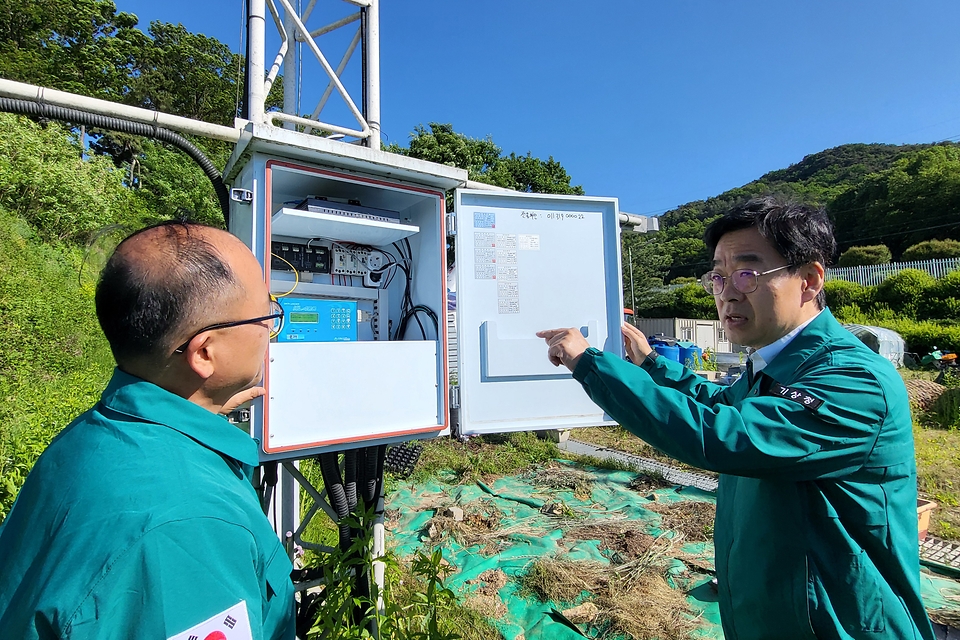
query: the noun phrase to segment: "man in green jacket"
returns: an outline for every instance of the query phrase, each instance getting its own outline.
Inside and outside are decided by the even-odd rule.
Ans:
[[[38,459],[0,531],[0,637],[7,639],[267,639],[294,638],[294,602],[289,559],[261,509],[250,478],[259,458],[255,441],[218,415],[263,392],[258,386],[270,333],[282,319],[282,311],[271,301],[257,260],[238,239],[221,230],[175,222],[140,231],[121,243],[102,272],[96,294],[97,314],[118,366],[99,403],[64,429]]]
[[[626,428],[664,452],[684,462],[720,473],[714,543],[722,625],[727,640],[860,639],[932,639],[934,635],[920,598],[915,463],[909,402],[902,382],[894,367],[845,330],[824,306],[824,269],[837,251],[832,228],[824,211],[761,197],[732,210],[708,227],[705,238],[714,266],[700,281],[715,298],[718,314],[731,341],[752,348],[747,373],[730,388],[710,383],[677,363],[658,356],[638,329],[624,324],[625,347],[632,363],[591,348],[576,329],[543,330],[552,363],[568,367],[593,400]]]

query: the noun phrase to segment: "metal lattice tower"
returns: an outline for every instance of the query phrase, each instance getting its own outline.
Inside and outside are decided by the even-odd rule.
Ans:
[[[318,130],[334,135],[352,138],[365,146],[380,149],[380,81],[379,0],[343,0],[357,8],[356,12],[332,23],[311,29],[308,25],[318,0],[310,0],[300,13],[289,0],[247,0],[248,7],[247,18],[248,51],[247,56],[247,119],[258,124],[280,124],[286,128],[299,129],[308,135]],[[300,94],[297,68],[313,60],[317,62],[326,78],[327,86],[309,117],[302,117],[297,110]],[[356,32],[337,66],[333,67],[320,47],[319,38],[336,30],[354,28]],[[351,96],[340,78],[358,47],[361,51],[362,67],[361,97]],[[334,92],[342,99],[356,123],[346,125],[323,121],[324,110]],[[266,18],[268,11],[280,37],[280,47],[269,69],[266,65]],[[266,110],[266,98],[282,69],[284,86],[284,103],[282,112]],[[306,60],[297,60],[300,42],[312,55]]]

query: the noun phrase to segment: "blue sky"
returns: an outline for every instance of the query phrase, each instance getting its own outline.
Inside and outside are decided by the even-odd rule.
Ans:
[[[856,142],[909,143],[960,140],[960,4],[952,0],[803,0],[706,0],[589,2],[584,0],[383,0],[381,6],[382,129],[388,140],[406,144],[415,125],[446,121],[470,137],[490,137],[505,151],[558,159],[589,195],[619,197],[621,210],[651,215],[731,189],[829,147]],[[243,0],[116,0],[118,10],[136,13],[144,30],[151,20],[183,23],[189,30],[211,35],[239,51]],[[326,81],[318,64],[308,59],[303,66],[303,111],[311,111]],[[350,5],[336,0],[319,0],[307,27],[316,28],[350,13]],[[353,33],[325,36],[320,45],[335,66]],[[346,72],[348,85],[358,85],[359,59],[357,55]],[[351,125],[343,109],[332,103],[331,121]],[[277,46],[273,37],[266,57],[271,62]]]

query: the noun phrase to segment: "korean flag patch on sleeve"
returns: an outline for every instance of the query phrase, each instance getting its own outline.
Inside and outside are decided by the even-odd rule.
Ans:
[[[802,406],[812,411],[816,411],[823,405],[824,401],[813,396],[808,393],[798,389],[782,385],[774,381],[767,392],[767,395],[784,398],[796,402]]]
[[[238,604],[183,632],[169,638],[166,640],[252,640],[252,633],[245,601],[240,601]]]

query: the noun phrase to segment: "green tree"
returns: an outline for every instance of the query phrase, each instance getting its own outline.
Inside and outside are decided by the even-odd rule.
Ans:
[[[960,241],[947,239],[948,240],[927,240],[913,245],[904,250],[902,256],[902,260],[907,261],[914,261],[935,259],[960,257]]]
[[[877,239],[889,246],[894,255],[898,255],[907,247],[922,241],[937,238],[960,239],[960,150],[955,144],[939,144],[905,154],[888,169],[872,174],[830,203],[829,209],[836,223],[838,242],[843,246],[869,239]]]
[[[129,13],[117,13],[115,4],[109,0],[32,0],[28,2],[0,0],[0,76],[6,78],[105,99],[121,100],[135,49],[144,36],[136,29],[137,17]]]
[[[455,132],[451,124],[429,123],[429,131],[419,124],[412,134],[409,147],[405,148],[395,143],[384,148],[390,152],[460,168],[467,170],[469,179],[523,192],[566,194],[583,194],[582,187],[569,185],[571,179],[561,164],[551,156],[546,162],[531,155],[519,156],[514,153],[504,157],[501,148],[494,143],[491,138],[477,139]]]
[[[854,246],[843,252],[839,258],[838,263],[838,267],[846,267],[885,264],[890,262],[892,258],[891,250],[881,243],[881,245],[859,246]]]
[[[190,32],[181,24],[176,25],[155,21],[150,24],[148,31],[149,37],[141,41],[132,65],[126,103],[211,123],[232,126],[237,107],[238,69],[242,58],[214,38]]]
[[[633,309],[636,317],[646,317],[646,310],[663,306],[669,303],[670,295],[664,287],[664,278],[671,259],[661,252],[661,247],[655,240],[654,234],[622,233],[621,238],[621,258],[624,296],[625,304]]]
[[[27,118],[10,114],[0,114],[0,206],[30,223],[40,238],[47,241],[84,242],[94,230],[110,224],[136,222],[143,219],[146,213],[136,196],[123,186],[121,173],[114,170],[111,163],[105,157],[82,161],[78,142],[65,127],[55,123],[43,127]]]
[[[547,161],[532,157],[530,153],[522,157],[512,153],[507,157],[501,157],[483,177],[493,184],[521,192],[584,195],[583,187],[570,185],[570,177],[562,165],[551,156]]]
[[[482,139],[471,138],[455,132],[451,124],[429,123],[429,131],[422,125],[417,126],[411,136],[409,147],[405,148],[395,142],[385,147],[386,151],[467,170],[469,179],[482,180],[485,176],[499,160],[502,150],[489,137]]]

